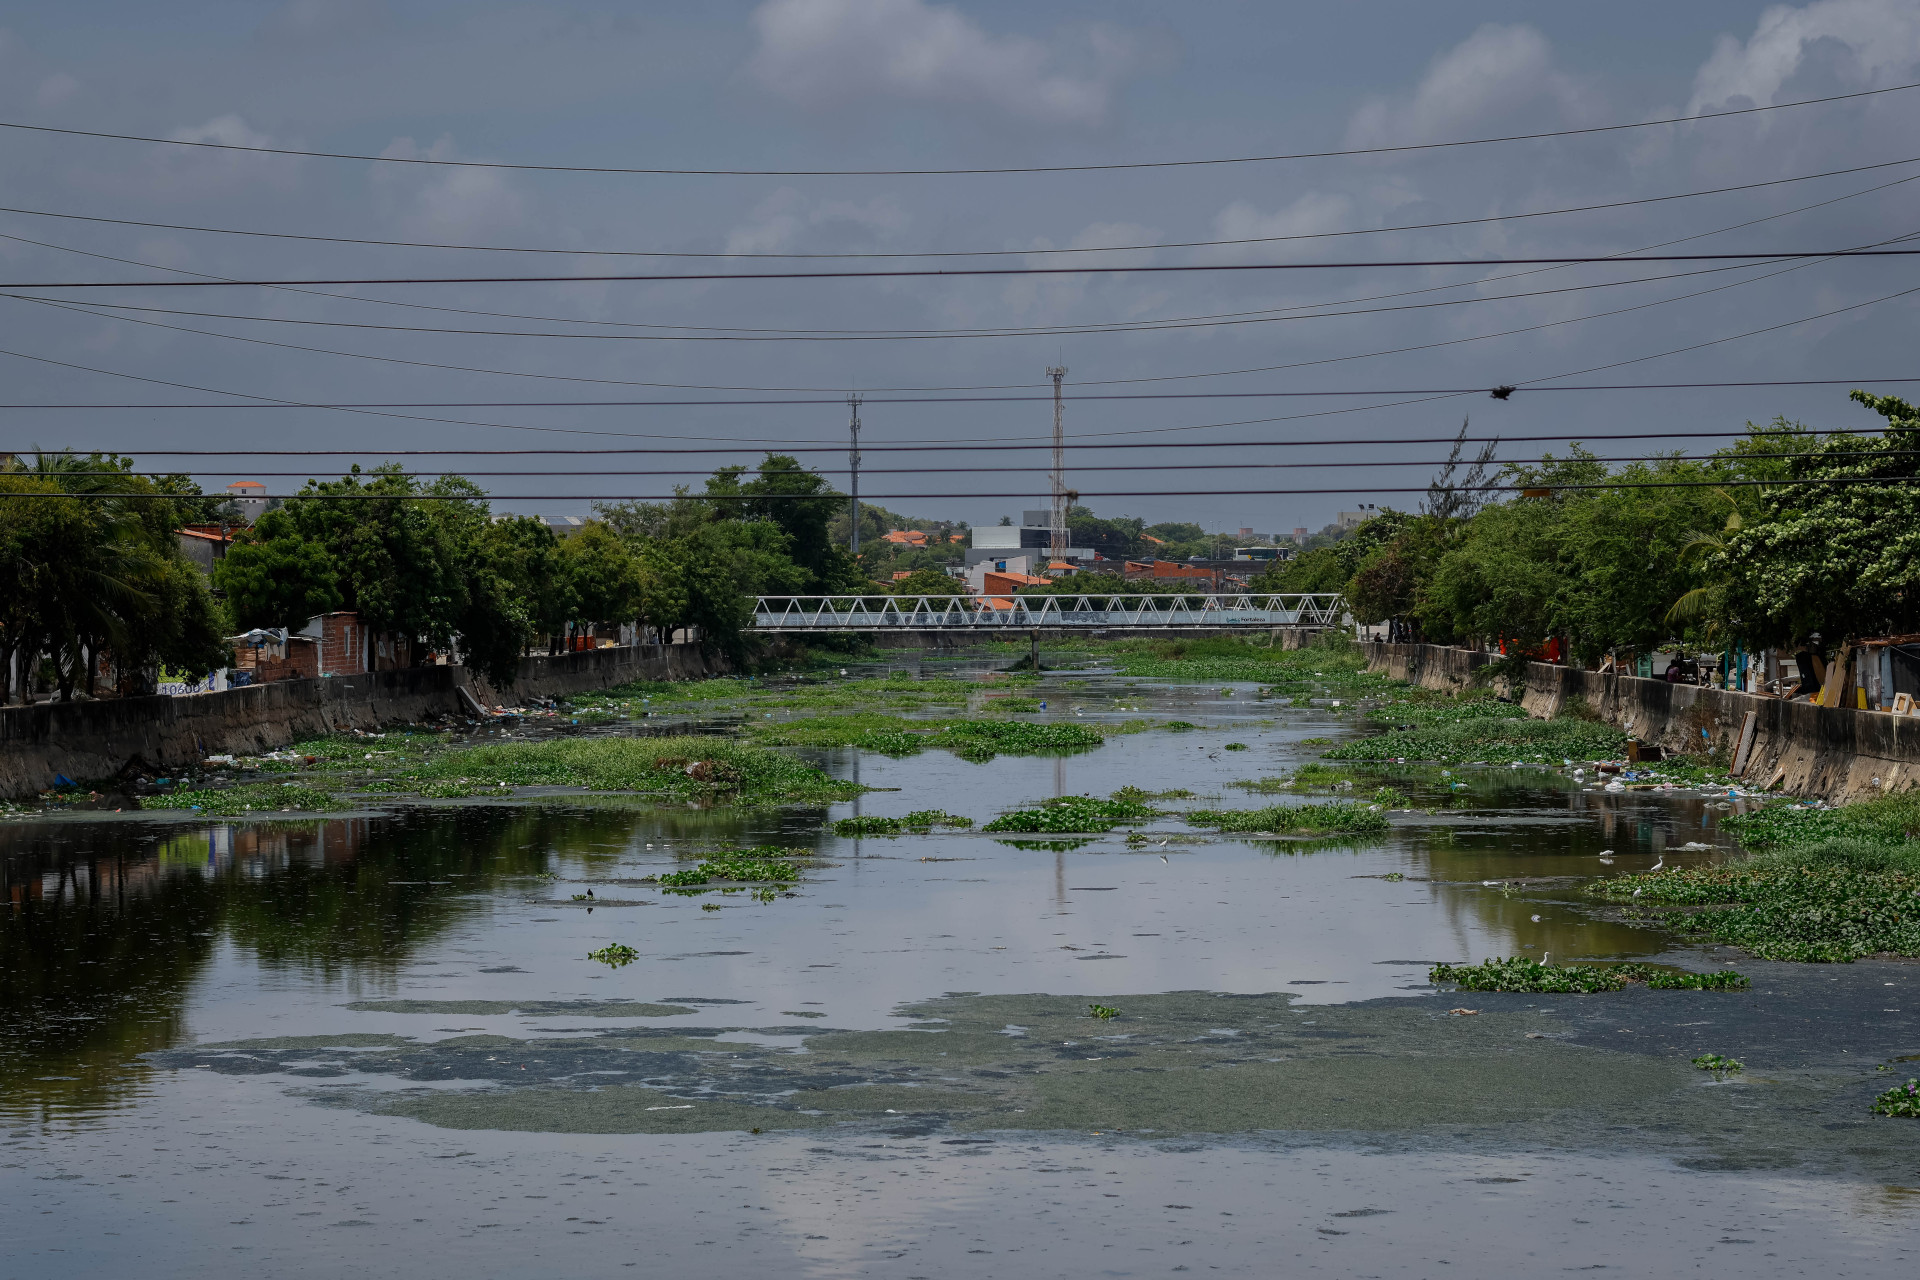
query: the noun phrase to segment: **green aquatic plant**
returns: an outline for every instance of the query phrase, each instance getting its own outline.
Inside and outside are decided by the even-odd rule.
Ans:
[[[611,944],[587,954],[588,959],[606,964],[610,967],[617,969],[634,962],[640,956],[636,950],[624,944]]]
[[[1617,990],[1630,983],[1642,983],[1653,989],[1724,990],[1742,989],[1750,985],[1747,978],[1728,969],[1704,974],[1660,970],[1644,964],[1553,965],[1524,957],[1509,957],[1473,965],[1439,964],[1430,969],[1428,979],[1432,984],[1450,983],[1465,991],[1587,994]]]
[[[1692,1065],[1701,1070],[1713,1072],[1718,1077],[1743,1071],[1745,1066],[1741,1061],[1715,1053],[1709,1053],[1694,1057],[1691,1061]]]
[[[861,816],[837,820],[833,825],[834,834],[844,837],[872,835],[897,835],[904,831],[924,833],[936,826],[963,828],[973,826],[973,818],[949,814],[940,810],[919,810],[901,817]]]
[[[138,806],[143,809],[197,810],[211,816],[242,816],[290,811],[301,812],[329,812],[349,808],[349,804],[331,789],[315,785],[263,782],[220,788],[195,788],[169,792],[141,799]]]
[[[1896,1086],[1877,1095],[1870,1109],[1873,1113],[1886,1116],[1920,1118],[1920,1082],[1910,1078],[1904,1085]]]
[[[1072,752],[1099,746],[1104,740],[1102,733],[1093,729],[1073,724],[977,721],[962,721],[945,725],[939,745],[945,746],[963,759],[985,761],[997,754],[1033,755]]]
[[[715,853],[691,868],[646,878],[665,887],[684,887],[705,885],[713,881],[790,883],[799,879],[801,873],[793,858],[811,856],[803,851],[794,851],[772,846],[757,846],[749,849],[728,850]]]
[[[1683,908],[1667,921],[1722,943],[1738,946],[1764,959],[1807,962],[1846,962],[1877,953],[1920,957],[1920,877],[1903,871],[1858,871],[1844,865],[1784,864],[1758,860],[1738,864],[1681,867],[1605,880],[1589,888],[1595,895],[1639,904]]]
[[[1213,827],[1224,834],[1248,833],[1301,834],[1378,834],[1388,830],[1391,824],[1378,807],[1349,802],[1330,802],[1317,804],[1278,805],[1256,810],[1218,810],[1190,812],[1184,816],[1193,825]]]
[[[1187,640],[1133,639],[1116,642],[1098,650],[1125,676],[1218,686],[1225,681],[1283,685],[1306,683],[1344,689],[1392,687],[1388,678],[1367,671],[1364,651],[1347,641],[1339,650],[1330,645],[1301,650],[1286,650],[1238,637],[1222,636]]]
[[[1744,845],[1769,852],[1771,863],[1846,866],[1864,870],[1899,870],[1920,872],[1920,792],[1905,790],[1834,808],[1815,808],[1796,802],[1775,803],[1751,812],[1729,816],[1722,825],[1739,836]]]
[[[897,835],[901,833],[905,824],[901,818],[876,816],[856,816],[837,820],[833,824],[834,834],[843,837],[882,835]]]
[[[984,761],[998,754],[1046,754],[1084,750],[1102,745],[1103,732],[1083,725],[989,720],[911,720],[870,713],[866,714],[820,716],[777,724],[748,724],[745,729],[756,741],[769,746],[827,747],[846,746],[897,756],[911,755],[931,747],[944,748],[967,760]],[[1107,732],[1129,732],[1126,726],[1109,726]]]
[[[1095,842],[1092,836],[1066,839],[1028,839],[1006,838],[999,839],[996,843],[1009,847],[1025,851],[1052,852],[1070,852]]]
[[[1382,786],[1375,791],[1372,797],[1372,802],[1387,808],[1405,808],[1411,803],[1410,798],[1406,793],[1390,786]]]
[[[1119,801],[1139,802],[1151,800],[1180,799],[1191,798],[1194,794],[1190,789],[1178,788],[1159,791],[1149,791],[1130,784],[1112,793],[1112,799]]]
[[[1517,703],[1503,702],[1488,691],[1471,692],[1456,696],[1415,689],[1414,696],[1396,699],[1371,707],[1366,714],[1368,720],[1402,728],[1426,728],[1492,719],[1528,720],[1529,713]]]
[[[1036,808],[1018,810],[999,816],[982,827],[984,832],[1061,833],[1105,832],[1117,825],[1151,821],[1157,814],[1153,809],[1135,800],[1118,798],[1106,800],[1083,796],[1065,796],[1048,799]]]
[[[1244,751],[1249,749],[1248,744],[1237,742],[1230,742],[1225,744],[1223,749],[1229,751]]]
[[[1165,730],[1178,733],[1196,730],[1198,726],[1190,722],[1178,719],[1165,722],[1162,726]]]
[[[1394,730],[1347,742],[1324,753],[1325,759],[1362,761],[1413,760],[1446,764],[1471,763],[1535,763],[1616,758],[1624,752],[1627,735],[1609,726],[1574,720],[1539,721],[1525,718],[1521,716],[1485,715]]]
[[[482,788],[499,785],[576,787],[597,791],[628,791],[668,797],[743,804],[847,799],[863,790],[857,784],[829,778],[824,772],[786,754],[724,738],[692,736],[567,738],[536,742],[489,743],[436,756],[416,768],[396,775],[424,788],[439,783]]]
[[[969,817],[951,814],[941,810],[918,810],[907,814],[899,821],[910,830],[925,831],[937,826],[953,828],[971,828],[975,821]]]
[[[1089,1008],[1089,1016],[1098,1020],[1107,1021],[1117,1017],[1120,1012],[1117,1008],[1097,1003],[1090,1003]]]

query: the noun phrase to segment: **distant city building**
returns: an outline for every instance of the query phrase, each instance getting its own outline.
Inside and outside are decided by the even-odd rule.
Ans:
[[[243,520],[250,524],[256,521],[269,507],[265,484],[257,481],[239,480],[228,485],[226,491]]]
[[[976,526],[970,531],[972,539],[964,561],[969,568],[983,562],[1004,562],[1011,558],[1027,557],[1032,568],[1045,562],[1043,554],[1051,550],[1054,534],[1051,524],[1051,513],[1047,511],[1024,511],[1022,525]],[[1072,546],[1070,530],[1063,534],[1068,545],[1054,558],[1074,562],[1096,559],[1096,553],[1092,548]]]
[[[1371,504],[1365,504],[1359,510],[1338,512],[1334,524],[1342,530],[1351,530],[1367,520],[1374,518],[1378,513],[1377,507]]]

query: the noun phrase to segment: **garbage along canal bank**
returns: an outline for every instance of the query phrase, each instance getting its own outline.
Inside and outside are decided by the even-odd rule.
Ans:
[[[797,676],[599,693],[481,734],[415,744],[416,761],[381,763],[389,738],[202,791],[297,783],[327,811],[81,810],[0,822],[0,1190],[21,1210],[0,1276],[180,1275],[236,1266],[292,1277],[401,1266],[424,1277],[656,1269],[677,1275],[1153,1275],[1191,1271],[1537,1275],[1542,1269],[1736,1267],[1744,1274],[1911,1275],[1920,1236],[1920,1119],[1874,1114],[1874,1099],[1920,1072],[1920,965],[1866,951],[1850,963],[1779,962],[1715,942],[1685,906],[1608,889],[1752,866],[1735,833],[1767,838],[1774,862],[1878,831],[1838,810],[1766,808],[1704,763],[1603,772],[1561,750],[1605,743],[1590,721],[1531,721],[1492,706],[1416,697],[1334,655],[1264,659],[1059,651],[1023,680],[1002,656],[898,656]],[[1479,991],[1428,979],[1435,964],[1538,959],[1530,974],[1624,962],[1668,975],[1739,974],[1751,985],[1731,990]],[[628,774],[499,783],[498,772],[627,759]]]

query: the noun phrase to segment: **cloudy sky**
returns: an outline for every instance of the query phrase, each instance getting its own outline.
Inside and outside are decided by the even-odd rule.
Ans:
[[[1714,433],[1780,414],[1830,428],[1864,421],[1841,387],[1525,392],[1500,403],[1475,387],[1920,377],[1911,352],[1920,263],[1887,258],[1848,262],[1237,271],[815,281],[608,282],[8,291],[0,300],[1,400],[10,406],[232,403],[235,409],[0,409],[0,447],[334,449],[333,467],[407,448],[726,447],[723,453],[450,460],[467,471],[580,470],[584,477],[486,479],[519,510],[584,513],[592,496],[661,495],[675,477],[610,472],[696,470],[772,448],[844,442],[847,389],[865,393],[866,443],[978,442],[958,453],[868,453],[864,488],[898,511],[989,522],[1037,501],[904,495],[1044,493],[1043,476],[965,468],[1040,466],[1045,455],[998,447],[1046,440],[1052,413],[1043,399],[886,404],[894,396],[1042,396],[1049,364],[1069,371],[1070,400],[1071,482],[1091,495],[1097,511],[1265,530],[1318,525],[1359,501],[1412,506],[1442,447],[1391,442],[1453,434],[1467,416],[1514,458],[1561,441],[1654,432],[1602,451],[1712,447]],[[0,121],[361,156],[649,169],[874,170],[1069,166],[1381,147],[1618,124],[1844,94],[1920,81],[1920,6],[1906,0],[1558,5],[1367,0],[1343,4],[935,3],[930,0],[787,0],[673,5],[301,0],[279,6],[203,1],[186,5],[15,3],[0,26]],[[554,173],[253,154],[0,129],[0,276],[9,282],[657,273],[933,266],[1174,265],[1846,248],[1920,234],[1920,89],[1722,120],[1474,147],[1280,162],[1044,174],[789,177]],[[194,463],[205,482],[293,470],[328,464],[245,458]],[[691,255],[1000,254],[941,261],[611,256],[606,251]],[[533,402],[824,399],[782,406],[540,405]],[[85,219],[385,241],[413,247],[220,234]],[[1254,241],[1069,257],[1061,249]],[[1272,466],[1302,461],[1368,461],[1365,470]],[[1514,215],[1679,196],[1607,209],[1519,218]],[[262,405],[422,404],[376,411]],[[1378,392],[1283,399],[1246,392]],[[1266,496],[1220,490],[1365,489]]]

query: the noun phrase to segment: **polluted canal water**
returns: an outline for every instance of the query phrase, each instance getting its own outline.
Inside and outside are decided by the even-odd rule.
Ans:
[[[1920,1127],[1868,1114],[1870,1099],[1920,1051],[1920,993],[1913,964],[1791,965],[1700,943],[1585,891],[1596,877],[1738,857],[1724,798],[1699,790],[1605,792],[1559,767],[1388,768],[1312,791],[1232,784],[1294,777],[1330,746],[1379,730],[1350,698],[1263,698],[1261,684],[1126,677],[1055,670],[1015,691],[1017,720],[1109,730],[1099,745],[1047,756],[807,745],[787,750],[862,790],[854,799],[761,808],[524,790],[247,821],[174,811],[29,817],[0,824],[8,907],[0,932],[0,1194],[10,1209],[0,1278],[193,1275],[1148,1276],[1176,1273],[1511,1276],[1602,1269],[1617,1274],[1912,1276],[1920,1237]],[[1432,965],[1504,956],[1638,962],[1695,974],[1737,967],[1748,989],[1485,994],[1429,984]],[[1385,829],[1302,838],[1222,831],[1187,812],[1350,801]],[[1060,797],[1119,793],[1135,807],[1107,830],[1010,830],[995,818]],[[697,883],[715,853],[761,848],[787,878]],[[786,719],[758,709],[707,717],[708,729]],[[947,663],[941,678],[987,682],[993,662]],[[1740,1071],[1699,1070],[1708,1053],[1741,1061]],[[634,721],[577,730],[632,735]]]

